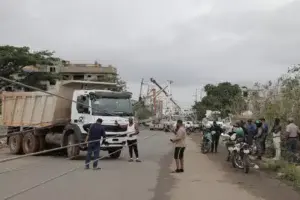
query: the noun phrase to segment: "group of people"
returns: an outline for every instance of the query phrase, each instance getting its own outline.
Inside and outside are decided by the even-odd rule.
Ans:
[[[102,169],[98,165],[99,156],[100,150],[100,145],[101,147],[100,140],[105,139],[106,135],[104,127],[102,125],[102,119],[100,118],[93,124],[87,126],[89,127],[84,127],[88,133],[86,140],[87,145],[88,145],[87,149],[87,153],[85,163],[85,168],[89,170],[89,165],[92,159],[93,163],[93,169],[97,170],[98,169]],[[184,172],[184,163],[185,139],[187,134],[183,124],[182,119],[177,121],[176,129],[174,130],[175,136],[169,140],[174,144],[175,148],[174,153],[174,157],[176,165],[176,169],[172,172],[176,173],[180,173]],[[128,135],[127,140],[128,147],[129,151],[129,162],[134,162],[133,155],[133,151],[136,157],[135,162],[141,162],[139,159],[139,155],[137,141],[137,135],[139,134],[139,130],[138,125],[134,123],[132,118],[129,118],[129,122],[127,128]]]
[[[101,143],[100,144],[101,139],[105,139],[106,135],[104,127],[102,125],[103,120],[100,118],[98,119],[97,119],[96,123],[92,124],[87,127],[88,133],[86,140],[87,145],[87,153],[85,163],[85,168],[89,170],[89,165],[91,161],[92,158],[93,161],[93,169],[98,170],[96,169],[101,169],[98,165],[99,156]],[[129,118],[129,122],[127,128],[128,135],[127,140],[130,158],[129,157],[129,162],[133,162],[134,161],[133,156],[133,152],[135,153],[135,157],[136,157],[135,161],[140,162],[137,142],[137,135],[139,134],[139,130],[138,125],[134,123],[132,118]],[[120,125],[117,123],[116,121],[116,125]]]
[[[257,148],[257,159],[261,159],[262,155],[265,153],[266,147],[266,139],[270,133],[273,140],[273,144],[275,149],[275,155],[274,159],[278,161],[281,157],[281,152],[282,142],[284,141],[286,145],[287,151],[292,154],[295,154],[297,150],[297,144],[300,138],[300,133],[299,129],[297,125],[295,125],[294,121],[291,117],[287,120],[288,124],[286,126],[284,130],[283,129],[279,118],[275,118],[273,127],[269,131],[269,127],[264,118],[259,119],[253,122],[250,118],[246,123],[242,121],[235,124],[234,127],[239,127],[243,129],[245,140],[249,145],[253,145],[253,139]]]

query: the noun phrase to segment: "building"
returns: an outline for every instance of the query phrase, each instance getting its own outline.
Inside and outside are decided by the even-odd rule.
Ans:
[[[55,63],[55,64],[51,66],[27,66],[23,68],[24,71],[30,73],[39,73],[46,72],[55,73],[59,75],[58,81],[71,80],[93,81],[100,82],[117,82],[117,69],[111,65],[107,66],[103,66],[96,62],[93,64],[72,64],[66,61]],[[55,88],[57,81],[54,82],[44,81],[42,83],[44,91]],[[15,85],[10,85],[2,89],[8,91],[22,91],[25,89]],[[19,74],[16,74],[12,76],[17,80],[24,78],[19,76]]]

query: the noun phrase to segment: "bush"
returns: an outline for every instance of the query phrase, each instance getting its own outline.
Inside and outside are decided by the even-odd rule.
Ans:
[[[275,172],[277,172],[278,178],[288,181],[294,186],[300,189],[300,168],[293,164],[290,164],[286,162],[281,160],[279,161],[267,160],[266,162],[262,164],[262,167],[265,169]]]

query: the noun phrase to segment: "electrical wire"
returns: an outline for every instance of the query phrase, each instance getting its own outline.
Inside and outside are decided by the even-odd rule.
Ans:
[[[81,165],[78,166],[62,173],[56,176],[50,178],[32,186],[17,192],[11,195],[4,198],[3,200],[8,200],[20,195],[38,187],[52,181],[64,176],[81,168],[83,166]],[[158,134],[159,132],[153,134],[143,138],[142,140],[145,140],[154,136]],[[101,160],[107,156],[103,156],[95,160],[89,162],[88,164],[89,164],[93,163],[94,161]],[[110,155],[122,150],[123,149],[119,149],[109,154]],[[137,142],[127,145],[130,146],[137,144]],[[88,165],[87,164],[83,164],[86,165]]]
[[[0,164],[2,162],[6,162],[22,158],[32,156],[43,154],[45,153],[49,153],[55,151],[60,150],[74,146],[78,146],[83,144],[87,144],[93,142],[98,141],[100,140],[96,140],[94,141],[86,142],[77,144],[64,146],[64,148],[60,147],[55,149],[51,149],[44,151],[42,151],[30,154],[26,154],[21,156],[13,157],[9,159],[6,159],[0,160]],[[36,164],[37,163],[31,163],[17,168],[13,168],[5,170],[6,171],[1,171],[0,174],[1,175],[16,171],[19,171],[26,168],[23,168],[29,166]],[[66,158],[66,160],[70,160],[76,157],[78,155]],[[141,131],[146,130],[146,128],[142,129],[139,130]],[[128,134],[130,134],[129,132]]]

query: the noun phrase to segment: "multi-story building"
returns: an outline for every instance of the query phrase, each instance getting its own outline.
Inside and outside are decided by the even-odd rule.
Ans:
[[[36,73],[47,72],[54,73],[59,75],[57,81],[50,82],[51,81],[44,81],[40,83],[44,86],[43,89],[46,90],[53,89],[56,85],[58,81],[65,80],[81,80],[85,81],[108,82],[117,82],[117,69],[111,65],[107,66],[103,66],[95,62],[95,64],[72,64],[69,62],[64,61],[51,66],[27,66],[22,69],[29,73]],[[8,91],[24,90],[25,89],[18,86],[10,85],[6,87],[2,89]],[[16,79],[14,80],[19,80],[22,78],[18,73],[12,76]]]

